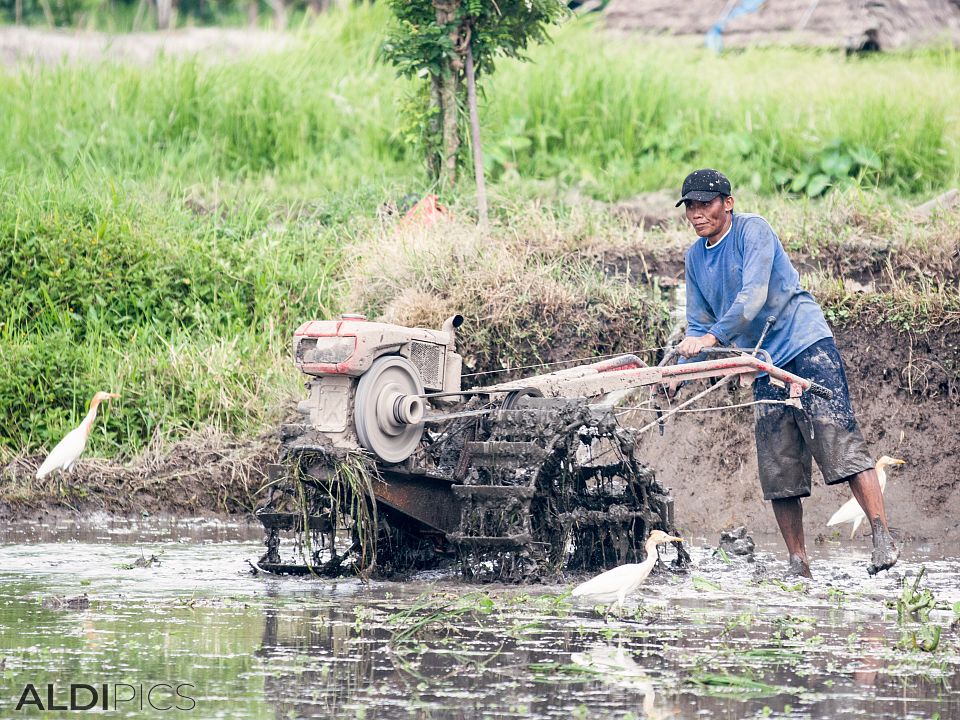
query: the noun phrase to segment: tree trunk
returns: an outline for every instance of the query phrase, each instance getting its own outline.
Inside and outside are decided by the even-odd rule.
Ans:
[[[484,171],[476,90],[475,71],[472,52],[472,42],[468,42],[466,48],[466,74],[472,146],[477,194],[478,219],[481,227],[486,227],[488,223],[488,212],[485,186]]]
[[[457,175],[457,157],[461,143],[458,123],[457,100],[457,77],[451,73],[441,79],[442,136],[443,140],[441,154],[441,183],[446,186],[451,186],[456,183]]]
[[[54,28],[56,23],[53,14],[52,9],[50,5],[49,0],[39,0],[47,23],[50,28]]]
[[[172,0],[156,0],[157,12],[157,26],[158,30],[166,30],[170,28],[170,23],[172,12]]]
[[[267,0],[268,4],[274,12],[274,25],[276,30],[286,30],[288,22],[287,8],[284,0]]]
[[[426,160],[428,172],[432,181],[438,181],[441,174],[441,166],[442,128],[441,121],[442,113],[441,78],[431,72],[430,79],[430,97],[429,102],[426,145]]]
[[[459,132],[457,98],[459,75],[462,68],[462,60],[456,54],[447,60],[445,71],[442,76],[440,92],[442,115],[442,131],[443,137],[441,171],[441,185],[449,187],[456,183],[457,173],[457,157],[461,142]],[[438,26],[448,26],[457,19],[457,12],[460,6],[460,0],[433,0]],[[454,49],[460,46],[460,30],[455,24],[450,31],[450,36]]]
[[[259,7],[259,0],[249,0],[247,7],[247,24],[249,28],[254,28],[258,25]]]
[[[15,25],[22,25],[22,9],[23,7],[22,0],[15,0]]]

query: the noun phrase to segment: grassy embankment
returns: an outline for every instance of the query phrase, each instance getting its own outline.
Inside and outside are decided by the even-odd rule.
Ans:
[[[865,299],[824,278],[819,281],[838,320],[865,306],[881,321],[904,315],[920,330],[957,311],[956,221],[941,217],[926,225],[912,223],[897,197],[915,201],[957,183],[960,172],[960,56],[950,51],[847,60],[839,54],[770,49],[716,57],[697,48],[661,41],[613,39],[577,23],[558,31],[554,45],[533,49],[531,66],[501,61],[482,108],[496,216],[491,238],[479,239],[470,227],[470,184],[441,192],[462,222],[440,236],[401,243],[380,211],[383,202],[430,191],[397,109],[411,87],[377,59],[386,13],[381,6],[327,16],[285,53],[214,64],[195,59],[164,58],[149,66],[33,67],[0,73],[5,110],[0,119],[0,459],[50,446],[79,420],[94,389],[123,392],[93,433],[92,454],[130,456],[154,439],[169,440],[206,426],[247,437],[275,422],[300,381],[286,359],[289,335],[301,320],[351,308],[427,323],[456,308],[468,315],[467,350],[479,367],[528,361],[559,349],[567,354],[657,345],[664,308],[648,289],[605,277],[595,264],[595,254],[623,244],[655,251],[688,236],[679,226],[645,234],[605,215],[559,201],[568,188],[605,200],[676,185],[691,166],[722,166],[751,203],[776,219],[786,242],[809,256],[864,235],[894,246],[897,256],[922,262],[918,272],[891,262],[891,291]],[[828,213],[819,202],[785,199],[783,189],[815,194],[825,180],[848,188]],[[571,341],[569,324],[583,315],[590,330]]]

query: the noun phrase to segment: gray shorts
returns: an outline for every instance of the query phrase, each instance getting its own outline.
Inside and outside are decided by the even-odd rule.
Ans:
[[[785,370],[829,388],[834,394],[829,402],[806,391],[801,398],[802,409],[781,405],[755,405],[757,457],[760,482],[766,500],[809,496],[811,492],[811,459],[815,458],[827,484],[836,484],[874,466],[851,406],[843,363],[832,337],[826,338],[809,347],[783,366]],[[754,383],[754,399],[787,399],[787,390],[771,384],[767,375]]]

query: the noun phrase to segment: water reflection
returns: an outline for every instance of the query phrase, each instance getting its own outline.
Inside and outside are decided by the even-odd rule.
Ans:
[[[349,704],[358,702],[358,693],[374,683],[373,661],[369,653],[353,654],[351,644],[355,630],[347,624],[345,614],[334,607],[319,608],[291,613],[289,609],[281,607],[267,607],[264,611],[264,624],[262,642],[255,654],[265,662],[264,697],[274,709],[277,718],[301,717],[306,718],[341,717]]]
[[[430,574],[403,584],[252,577],[244,560],[259,549],[259,538],[243,540],[244,529],[206,529],[227,541],[188,540],[173,526],[155,526],[144,536],[114,528],[126,540],[0,544],[0,717],[13,717],[10,701],[25,682],[182,681],[196,684],[197,717],[264,718],[624,718],[863,717],[960,718],[960,634],[946,628],[935,653],[900,651],[896,612],[883,603],[900,595],[895,576],[866,581],[857,572],[862,558],[843,554],[829,559],[834,575],[818,584],[798,587],[754,577],[752,567],[723,564],[704,549],[696,549],[690,576],[657,575],[627,607],[624,618],[607,620],[561,596],[570,587],[478,587]],[[955,581],[960,561],[908,557],[901,572],[915,572],[925,559],[929,586],[940,602],[933,619],[948,628],[960,593]],[[71,597],[86,592],[91,602],[85,610],[43,601],[51,595]],[[163,554],[160,566],[127,568],[143,545],[146,553]],[[121,717],[144,717],[144,713],[118,712]]]
[[[878,672],[886,665],[881,656],[884,648],[884,633],[882,627],[876,623],[872,623],[865,626],[858,640],[860,656],[852,674],[854,682],[857,686],[874,687],[877,683]]]

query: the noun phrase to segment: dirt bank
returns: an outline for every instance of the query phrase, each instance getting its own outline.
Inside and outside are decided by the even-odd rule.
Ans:
[[[206,514],[241,515],[253,512],[258,492],[266,481],[265,466],[276,461],[278,439],[269,435],[240,442],[221,433],[209,430],[175,444],[163,453],[158,446],[150,448],[133,462],[125,463],[85,457],[60,484],[53,475],[38,481],[32,476],[43,459],[42,455],[20,457],[0,470],[0,520],[14,516],[37,517],[47,513],[82,512],[104,512],[127,516],[166,514],[189,516]]]
[[[896,281],[935,285],[937,280],[948,283],[960,280],[960,225],[957,220],[959,205],[957,188],[922,201],[885,200],[859,204],[854,197],[837,192],[819,205],[748,198],[737,204],[736,212],[758,213],[771,222],[801,276],[823,275],[852,282],[852,291],[883,291]],[[573,205],[586,205],[623,219],[625,228],[621,236],[592,249],[608,274],[621,276],[628,282],[650,282],[655,277],[670,283],[684,279],[684,256],[692,241],[689,227],[680,210],[674,207],[676,192],[667,190],[642,194],[617,203],[600,203],[572,193],[563,199]],[[944,203],[931,213],[927,208],[936,203]]]
[[[854,407],[874,456],[888,454],[908,461],[902,469],[890,472],[886,495],[890,523],[909,536],[920,538],[960,537],[960,485],[957,481],[956,464],[960,459],[959,404],[960,394],[955,378],[960,359],[960,325],[954,324],[939,332],[915,335],[886,326],[868,328],[855,326],[835,330],[837,342],[845,359]],[[744,523],[755,532],[776,532],[776,526],[768,504],[764,502],[757,480],[752,408],[688,415],[667,426],[663,437],[652,431],[641,439],[641,455],[655,467],[659,480],[672,489],[680,528],[711,536],[721,529]],[[827,488],[815,469],[813,496],[805,502],[805,524],[809,538],[833,534],[824,523],[850,495],[846,486]],[[740,390],[738,395],[725,397],[724,404],[751,400],[748,390]]]

